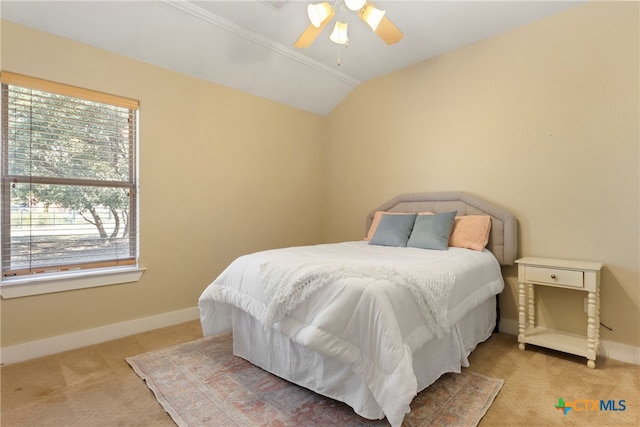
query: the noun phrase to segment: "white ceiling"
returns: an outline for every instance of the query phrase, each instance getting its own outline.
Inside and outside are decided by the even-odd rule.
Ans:
[[[301,50],[293,48],[293,43],[307,26],[306,6],[313,2],[298,0],[173,1],[157,0],[135,1],[21,1],[1,0],[0,16],[4,19],[91,45],[318,114],[326,115],[355,87],[370,79],[556,13],[577,5],[581,1],[438,1],[418,0],[372,1],[406,35],[398,44],[388,46],[349,10],[349,46],[340,48],[328,39],[333,24],[329,24],[309,48]]]

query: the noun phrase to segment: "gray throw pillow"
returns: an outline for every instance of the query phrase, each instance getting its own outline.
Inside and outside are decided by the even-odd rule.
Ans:
[[[376,245],[402,247],[406,246],[412,231],[414,223],[416,219],[416,214],[403,214],[397,215],[382,215],[378,226],[369,244]]]
[[[454,221],[457,211],[432,215],[421,215],[416,218],[412,232],[406,246],[427,249],[444,250],[448,249],[448,243]]]

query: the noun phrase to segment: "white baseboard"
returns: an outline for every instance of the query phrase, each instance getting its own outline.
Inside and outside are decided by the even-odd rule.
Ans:
[[[133,320],[68,334],[25,343],[0,349],[0,364],[10,364],[95,344],[151,330],[199,319],[199,309],[195,307],[191,308]],[[640,348],[609,341],[600,341],[600,356],[638,365],[640,365]],[[518,335],[518,322],[507,319],[500,319],[500,332],[516,336]]]
[[[199,319],[199,307],[185,309],[109,325],[101,327],[25,343],[7,347],[0,349],[0,364],[10,364],[95,344],[151,330]]]
[[[600,341],[599,357],[609,358],[633,364],[640,365],[640,348],[609,341]],[[501,319],[499,325],[500,332],[516,336],[518,335],[519,325],[517,321],[506,319]]]

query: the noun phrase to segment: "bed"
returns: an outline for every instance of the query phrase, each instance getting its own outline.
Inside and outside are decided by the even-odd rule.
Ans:
[[[374,209],[366,218],[364,240],[268,250],[242,256],[232,262],[204,291],[198,301],[204,335],[214,335],[232,329],[234,354],[282,378],[349,405],[362,417],[370,419],[386,418],[392,426],[400,426],[414,396],[447,372],[460,372],[472,350],[492,334],[498,319],[496,300],[504,285],[500,267],[513,264],[516,258],[517,244],[516,219],[511,213],[494,204],[467,193],[457,192],[403,194]],[[479,221],[486,224],[480,248],[467,234],[477,232],[477,227],[464,228]]]

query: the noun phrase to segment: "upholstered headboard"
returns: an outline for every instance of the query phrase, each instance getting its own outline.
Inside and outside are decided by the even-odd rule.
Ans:
[[[429,193],[417,193],[400,195],[380,206],[367,215],[365,233],[369,229],[376,211],[381,211],[414,213],[427,211],[435,213],[457,211],[457,215],[478,215],[485,214],[491,216],[491,227],[489,240],[486,247],[493,253],[501,265],[513,265],[517,257],[517,222],[515,216],[509,212],[491,203],[469,194],[461,192],[433,192]]]

